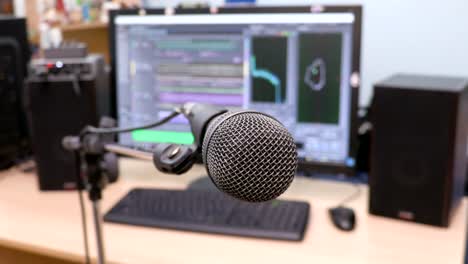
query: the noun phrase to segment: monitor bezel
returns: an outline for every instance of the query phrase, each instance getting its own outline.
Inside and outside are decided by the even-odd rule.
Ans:
[[[180,7],[168,9],[161,8],[139,9],[132,9],[114,10],[110,12],[109,29],[109,41],[111,72],[111,89],[112,115],[117,119],[117,99],[115,49],[115,22],[117,16],[134,15],[164,15],[170,13],[170,15],[187,14],[245,14],[268,13],[352,13],[355,18],[353,25],[353,40],[352,63],[351,73],[356,73],[359,78],[358,84],[351,89],[350,136],[350,143],[349,156],[356,160],[357,156],[358,140],[358,116],[359,93],[361,82],[361,72],[360,68],[361,52],[362,22],[362,15],[363,9],[361,5],[311,5],[307,6],[229,6],[212,8],[208,7],[196,8],[190,8]],[[311,161],[300,160],[298,170],[306,174],[315,173],[329,173],[351,175],[355,174],[355,166],[351,167],[345,164],[337,163],[309,162]]]

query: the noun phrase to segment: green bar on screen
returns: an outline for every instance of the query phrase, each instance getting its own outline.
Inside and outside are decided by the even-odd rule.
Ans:
[[[191,132],[187,132],[166,131],[148,130],[138,130],[133,132],[132,133],[132,137],[134,141],[140,142],[163,143],[186,144],[194,144],[194,138]]]

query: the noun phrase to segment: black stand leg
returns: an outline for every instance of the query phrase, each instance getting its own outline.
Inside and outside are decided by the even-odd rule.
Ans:
[[[102,232],[102,219],[100,211],[100,201],[102,197],[102,191],[104,188],[106,183],[100,163],[102,159],[101,155],[85,155],[86,168],[88,180],[90,186],[89,193],[89,198],[92,203],[93,209],[93,219],[95,230],[97,248],[98,258],[98,264],[105,264],[105,254],[103,237]]]

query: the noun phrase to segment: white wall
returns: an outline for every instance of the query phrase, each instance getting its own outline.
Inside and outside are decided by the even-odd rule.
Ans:
[[[391,0],[381,1],[369,0],[362,1],[364,6],[362,56],[361,62],[362,67],[363,81],[360,103],[365,105],[369,101],[372,90],[372,84],[389,75],[396,72],[405,72],[454,75],[460,75],[468,77],[468,14],[468,0],[455,0],[445,1],[446,5],[441,5],[441,1]]]

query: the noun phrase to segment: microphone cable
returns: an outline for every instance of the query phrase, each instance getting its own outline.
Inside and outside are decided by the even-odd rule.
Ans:
[[[105,128],[98,128],[91,126],[89,126],[85,127],[81,134],[82,135],[89,133],[94,134],[111,134],[126,133],[131,132],[137,130],[146,129],[156,127],[164,124],[168,122],[175,117],[182,113],[181,109],[179,108],[175,108],[173,112],[172,112],[167,116],[160,120],[156,122],[141,126],[136,127],[124,128],[113,128],[109,129]]]
[[[360,195],[362,191],[359,184],[360,183],[354,182],[352,183],[351,183],[355,190],[338,204],[338,207],[342,207],[351,202],[357,199]]]
[[[365,176],[357,174],[354,179],[351,180],[350,184],[353,188],[355,190],[338,203],[338,207],[343,206],[352,202],[358,198],[359,198],[362,192],[362,189],[360,185],[363,184],[367,183],[367,179]]]

